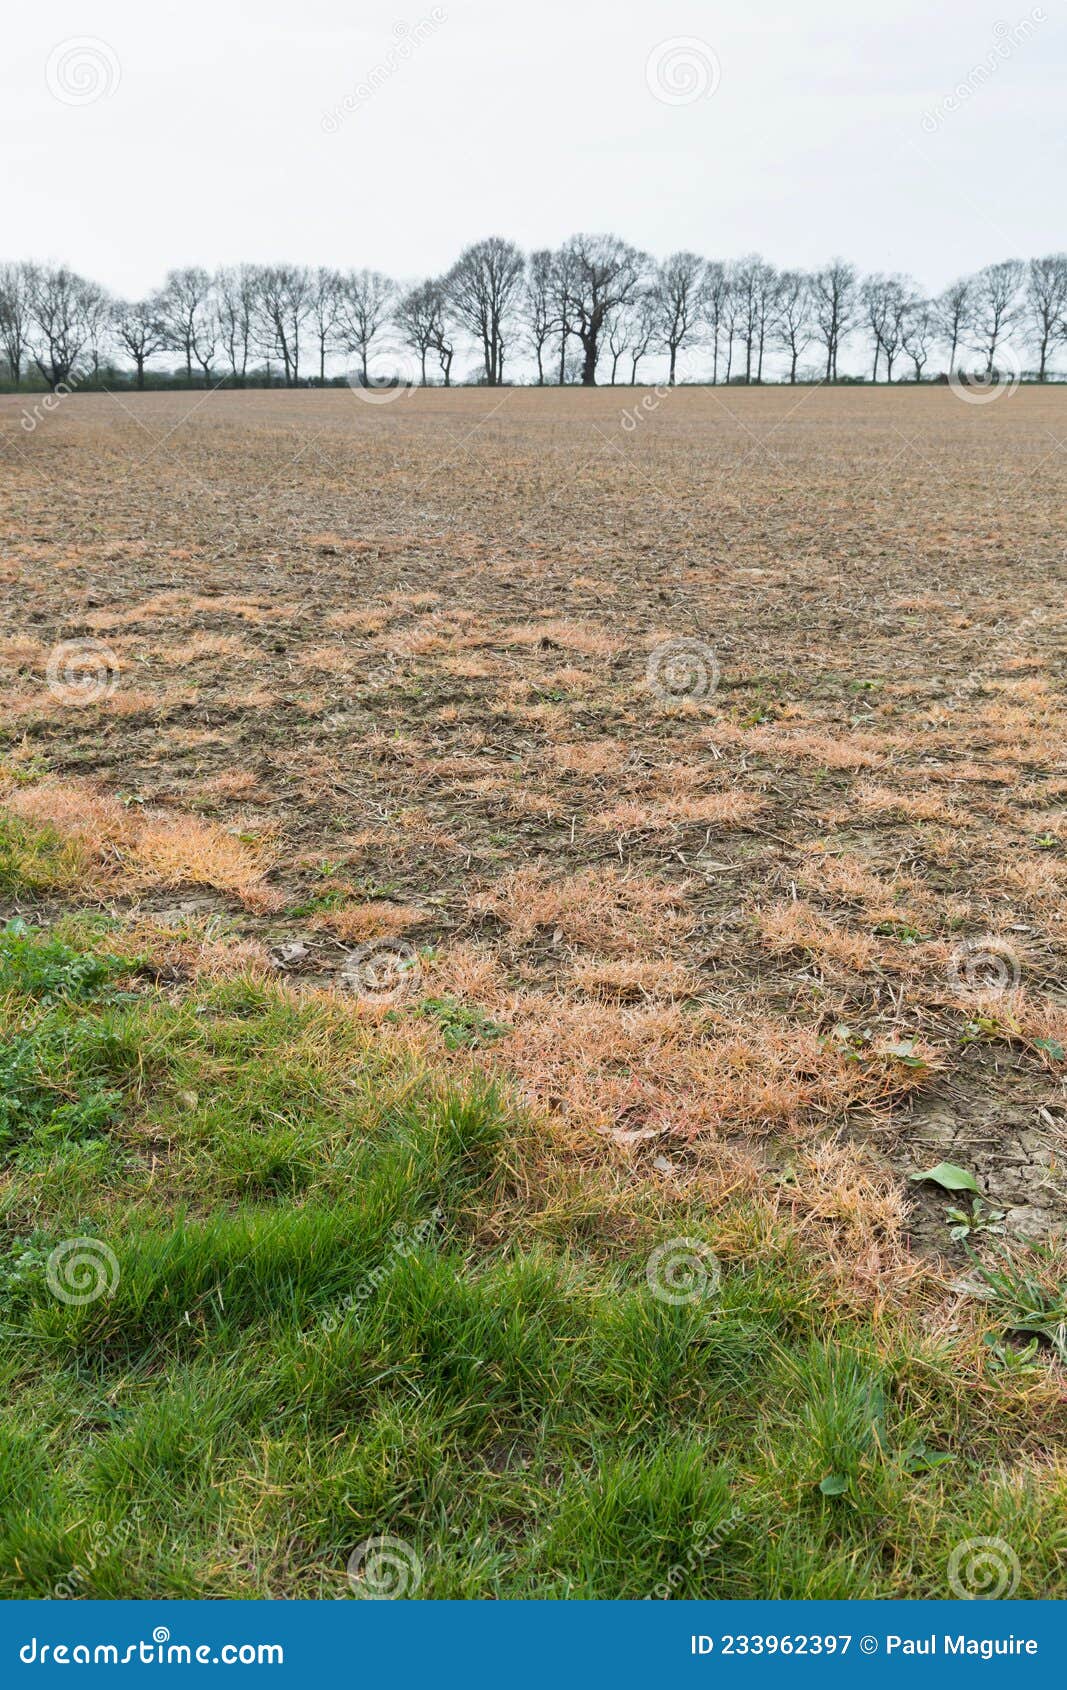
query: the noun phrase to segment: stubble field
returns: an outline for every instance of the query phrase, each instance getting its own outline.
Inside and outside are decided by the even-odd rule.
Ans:
[[[1022,1596],[1060,1589],[1067,1109],[1067,769],[1063,766],[1065,397],[1030,387],[975,405],[946,389],[419,391],[382,404],[342,392],[73,395],[27,430],[27,399],[1,399],[0,869],[9,1039],[32,1052],[6,1083],[2,1225],[15,1307],[9,1381],[39,1406],[11,1420],[30,1501],[2,1559],[8,1594],[44,1593],[87,1557],[76,1533],[95,1509],[106,1542],[78,1594],[362,1594],[367,1570],[344,1576],[351,1548],[395,1535],[421,1595],[949,1595],[957,1545],[995,1537]],[[60,1239],[106,1240],[118,1286],[73,1306],[50,1292],[46,1267]],[[355,1268],[352,1224],[313,1246],[277,1234],[348,1212],[356,1168],[384,1194]],[[293,1375],[269,1388],[300,1412],[273,1433],[256,1343],[277,1370],[279,1305],[292,1320]],[[443,1263],[504,1313],[475,1340],[450,1305]],[[980,1197],[908,1178],[941,1162],[973,1173]],[[216,1432],[181,1427],[207,1379],[220,1393]],[[72,1414],[86,1433],[58,1479],[47,1467]],[[322,1346],[356,1345],[346,1368],[308,1345],[327,1310]],[[440,1165],[415,1177],[430,1120]],[[559,1370],[576,1349],[589,1359],[581,1383]],[[457,1522],[456,1483],[480,1498]]]

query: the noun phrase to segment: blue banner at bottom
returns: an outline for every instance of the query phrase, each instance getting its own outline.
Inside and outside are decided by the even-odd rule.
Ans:
[[[388,1684],[551,1690],[607,1682],[613,1687],[657,1684],[844,1685],[860,1674],[869,1684],[1035,1684],[1062,1669],[1067,1631],[1063,1603],[1040,1601],[537,1603],[422,1603],[363,1600],[331,1602],[41,1601],[0,1603],[0,1654],[4,1684],[152,1675],[158,1686],[176,1678],[226,1684],[228,1672],[284,1686],[337,1675]]]

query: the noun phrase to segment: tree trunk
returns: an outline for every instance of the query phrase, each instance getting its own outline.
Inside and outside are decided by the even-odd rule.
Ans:
[[[676,343],[670,342],[670,359],[668,385],[674,386],[676,382],[676,357],[677,347]]]
[[[145,384],[144,368],[145,360],[144,354],[139,355],[135,354],[136,370],[136,385],[138,389],[143,389]]]

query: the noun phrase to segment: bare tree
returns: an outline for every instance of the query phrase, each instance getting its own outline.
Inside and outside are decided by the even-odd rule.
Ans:
[[[653,298],[659,335],[669,354],[668,385],[675,386],[677,354],[686,342],[694,338],[701,322],[701,305],[705,276],[705,262],[699,255],[688,251],[679,251],[667,258],[657,269],[653,287]]]
[[[903,350],[913,363],[915,382],[921,382],[923,369],[940,332],[938,311],[935,302],[916,298],[910,301],[904,320],[902,338]]]
[[[761,381],[765,344],[774,306],[777,278],[774,269],[757,255],[749,255],[732,267],[732,280],[737,312],[736,325],[745,350],[745,382]]]
[[[560,249],[554,256],[553,262],[552,281],[558,340],[558,382],[561,387],[567,380],[569,343],[575,332],[571,314],[571,300],[578,286],[576,276],[577,262],[572,251],[565,247]]]
[[[834,258],[831,263],[813,275],[811,281],[816,336],[826,349],[826,380],[836,380],[838,375],[838,359],[840,347],[854,322],[857,299],[856,272],[854,267],[842,259]]]
[[[1019,260],[1006,260],[986,267],[978,273],[974,279],[969,327],[976,338],[976,349],[985,355],[985,375],[993,375],[997,350],[1020,317],[1020,293],[1025,271]]]
[[[603,334],[611,361],[610,386],[616,386],[618,366],[629,345],[630,329],[626,314],[621,308],[609,314],[604,326]]]
[[[503,380],[506,334],[519,300],[525,273],[525,262],[516,244],[494,235],[465,248],[445,279],[451,303],[463,325],[482,348],[486,385],[497,386]]]
[[[779,274],[777,294],[771,328],[774,340],[788,355],[790,362],[789,384],[796,384],[798,361],[813,338],[812,307],[809,279],[804,273],[797,271],[786,271]]]
[[[339,279],[337,313],[339,343],[344,351],[358,354],[360,361],[360,376],[364,386],[369,385],[369,362],[374,345],[389,322],[397,287],[389,278],[377,271],[363,269],[346,273]]]
[[[235,385],[243,386],[247,378],[248,363],[253,344],[259,297],[258,272],[254,266],[243,264],[235,267],[222,269],[217,273],[214,284],[219,339],[228,360]]]
[[[444,278],[436,278],[427,285],[434,290],[437,302],[437,310],[434,318],[432,347],[437,354],[444,384],[447,388],[451,383],[451,369],[455,351],[454,334],[450,315],[451,305]]]
[[[137,389],[143,389],[145,385],[145,366],[147,359],[167,345],[167,336],[156,299],[149,299],[136,302],[119,301],[113,306],[112,326],[116,341],[135,363]]]
[[[444,291],[440,280],[427,280],[408,290],[400,297],[394,315],[394,321],[404,344],[412,349],[419,358],[421,385],[427,385],[427,359],[430,351],[440,351],[446,337]],[[450,371],[452,351],[447,358]]]
[[[601,335],[607,318],[613,310],[630,305],[641,290],[648,267],[648,257],[614,236],[576,235],[563,248],[566,297],[569,321],[582,346],[583,356],[581,377],[583,385],[595,385]]]
[[[32,266],[29,270],[29,296],[30,346],[36,368],[54,390],[67,385],[77,370],[78,362],[90,338],[92,309],[95,302],[89,283],[66,267]]]
[[[735,300],[736,314],[735,322],[739,338],[745,350],[745,369],[744,378],[746,385],[752,381],[753,356],[758,334],[759,301],[762,290],[760,272],[763,262],[757,255],[749,255],[732,265],[732,283]]]
[[[313,273],[310,279],[309,298],[309,311],[318,347],[319,375],[320,386],[325,383],[325,370],[327,354],[336,337],[341,299],[341,279],[335,270],[320,266]]]
[[[206,383],[210,378],[210,368],[216,347],[217,320],[215,314],[211,279],[205,269],[195,267],[169,271],[159,297],[159,308],[165,330],[167,346],[181,353],[185,358],[187,380],[192,381],[194,359],[200,365]]]
[[[961,278],[951,284],[937,298],[934,305],[939,335],[949,344],[949,376],[953,374],[957,354],[965,335],[971,312],[972,282],[970,278]]]
[[[705,263],[699,302],[699,310],[702,323],[710,332],[713,356],[712,384],[718,384],[720,337],[726,325],[729,301],[731,296],[731,283],[728,270],[720,261]]]
[[[113,326],[113,312],[114,302],[104,289],[94,282],[86,282],[85,310],[88,334],[88,347],[92,378],[97,379],[100,373],[102,358],[108,346]]]
[[[528,338],[536,360],[538,375],[538,385],[544,385],[544,350],[549,341],[559,332],[561,325],[559,314],[559,291],[556,278],[556,257],[549,249],[540,249],[531,253],[527,262],[522,299],[523,316]]]
[[[905,320],[913,302],[914,290],[907,278],[897,275],[874,274],[866,279],[861,290],[862,304],[874,342],[873,381],[877,382],[879,358],[884,353],[886,364],[886,378],[890,383],[893,378],[893,365],[903,343]]]
[[[298,385],[300,365],[300,337],[310,309],[311,284],[307,270],[301,266],[275,265],[257,268],[255,273],[257,309],[256,320],[261,348],[268,357],[275,354],[282,359],[285,386]]]
[[[628,350],[631,362],[630,386],[636,385],[638,365],[653,348],[662,346],[662,326],[659,303],[651,290],[640,293],[627,312],[629,323]]]
[[[27,352],[31,321],[30,303],[32,267],[25,263],[10,262],[0,265],[0,339],[11,379],[16,385],[21,381],[23,362]]]
[[[1058,253],[1042,258],[1030,260],[1027,268],[1024,312],[1039,354],[1038,379],[1045,382],[1048,356],[1052,347],[1058,339],[1064,338],[1067,312],[1067,253]]]

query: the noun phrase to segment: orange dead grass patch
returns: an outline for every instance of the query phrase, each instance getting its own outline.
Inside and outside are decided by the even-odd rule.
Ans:
[[[759,927],[765,942],[774,953],[801,952],[810,955],[820,962],[832,961],[858,973],[870,968],[877,954],[877,947],[870,936],[847,932],[836,926],[812,906],[801,900],[783,900],[760,912]]]
[[[588,826],[597,830],[624,831],[663,830],[681,824],[692,823],[725,828],[743,826],[757,817],[766,807],[765,801],[760,795],[744,791],[722,791],[693,796],[683,796],[666,805],[644,805],[634,802],[623,802],[590,818]]]
[[[937,794],[905,793],[868,783],[863,783],[854,790],[854,799],[863,810],[879,815],[900,816],[910,820],[944,822],[955,819],[955,812]]]
[[[138,891],[157,885],[171,886],[198,885],[233,896],[250,909],[264,911],[278,907],[281,899],[264,884],[274,856],[269,842],[242,839],[217,824],[184,813],[172,815],[124,805],[78,784],[50,780],[5,794],[4,801],[12,813],[30,821],[49,824],[83,851],[87,880],[99,890]]]
[[[372,939],[398,936],[426,919],[424,911],[410,905],[397,905],[381,900],[375,900],[354,908],[325,911],[317,914],[310,923],[315,930],[330,932],[346,942],[356,943]]]
[[[611,868],[591,869],[558,881],[549,880],[538,867],[515,869],[472,900],[472,908],[478,913],[497,917],[519,941],[530,941],[542,930],[555,931],[571,943],[620,955],[660,946],[683,922],[684,889],[637,876],[626,876]]]
[[[574,623],[556,619],[539,623],[513,624],[502,629],[499,636],[501,643],[509,646],[542,647],[547,650],[556,647],[590,656],[611,656],[617,650],[617,642],[595,623]]]

